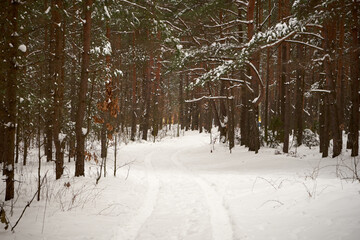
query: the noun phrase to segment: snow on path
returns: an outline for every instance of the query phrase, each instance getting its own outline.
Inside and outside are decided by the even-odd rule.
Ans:
[[[136,239],[140,240],[143,239],[165,239],[211,239],[210,230],[209,211],[204,203],[206,199],[194,180],[186,177],[171,160],[175,148],[157,147],[158,154],[151,159],[156,175],[160,182],[160,189],[156,205],[152,213],[140,230]]]
[[[197,183],[202,189],[206,196],[207,201],[210,211],[211,224],[212,228],[213,240],[229,240],[233,239],[233,233],[229,215],[226,209],[225,209],[222,197],[206,182],[203,179],[191,172],[178,160],[180,156],[179,155],[180,151],[173,155],[171,159],[179,168],[184,169],[184,174],[185,174],[194,179]]]
[[[257,155],[238,145],[230,154],[226,145],[217,144],[211,153],[208,135],[190,132],[179,138],[168,137],[157,143],[133,143],[120,147],[118,165],[132,163],[128,167],[120,168],[116,177],[106,176],[95,186],[95,179],[99,166],[87,161],[87,177],[81,178],[66,176],[57,181],[49,181],[42,192],[42,199],[51,199],[46,206],[44,200],[32,204],[21,221],[15,233],[0,229],[0,240],[26,239],[83,240],[87,239],[106,240],[238,240],[243,239],[254,240],[273,239],[286,240],[290,239],[303,240],[311,239],[344,240],[358,240],[360,235],[360,186],[358,182],[339,178],[352,176],[351,168],[353,159],[348,151],[336,159],[328,158],[322,159],[317,149],[298,148],[299,155],[274,155],[274,149],[262,148]],[[17,169],[24,185],[19,191],[20,197],[14,209],[13,223],[17,219],[25,205],[36,189],[32,173],[37,171],[37,159],[35,153],[27,166]],[[110,174],[113,153],[110,147],[109,152],[108,170]],[[44,171],[53,170],[53,163],[44,163]],[[74,172],[74,163],[65,163],[69,172]]]
[[[135,216],[131,219],[126,228],[115,229],[115,233],[114,234],[113,239],[132,240],[136,239],[138,235],[141,228],[152,213],[154,209],[159,192],[159,181],[155,175],[155,172],[152,165],[151,160],[152,155],[156,152],[153,151],[146,155],[145,160],[146,171],[147,175],[148,187],[145,199],[143,204]]]
[[[160,144],[152,146],[152,152],[147,154],[144,162],[147,179],[147,193],[142,205],[134,217],[129,222],[126,226],[118,226],[114,233],[113,239],[139,240],[144,239],[165,239],[222,240],[229,240],[233,239],[233,232],[229,215],[224,206],[222,197],[203,179],[195,173],[186,168],[181,162],[182,153],[188,150],[203,146],[205,144],[201,141],[196,143],[188,142],[184,145],[170,144]]]

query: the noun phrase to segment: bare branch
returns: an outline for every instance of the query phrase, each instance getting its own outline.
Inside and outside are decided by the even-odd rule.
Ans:
[[[301,44],[309,47],[314,48],[320,51],[324,51],[324,49],[319,47],[305,42],[294,40],[285,40],[285,42],[294,43]]]
[[[258,71],[254,65],[249,61],[246,62],[251,66],[251,67],[257,75],[258,81],[261,87],[259,93],[258,97],[257,97],[251,102],[254,103],[256,105],[258,105],[262,99],[262,98],[264,91],[264,85],[261,77]]]
[[[231,97],[221,96],[202,96],[202,97],[189,100],[185,100],[186,103],[191,103],[200,101],[204,99],[209,99],[213,100],[218,99],[232,99]]]

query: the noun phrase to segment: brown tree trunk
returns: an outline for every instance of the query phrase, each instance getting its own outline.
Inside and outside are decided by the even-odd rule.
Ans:
[[[155,76],[155,80],[153,98],[153,129],[152,134],[154,137],[154,142],[157,135],[158,135],[159,127],[159,122],[160,124],[162,120],[160,116],[159,106],[160,104],[160,95],[161,89],[160,91],[161,73],[161,58],[160,53],[158,53],[157,58],[157,63]],[[158,40],[160,40],[160,31],[158,34]]]
[[[359,80],[360,82],[359,75],[360,64],[359,57],[359,50],[360,46],[359,41],[359,33],[358,16],[358,12],[359,6],[354,1],[352,4],[352,23],[351,32],[352,38],[351,59],[351,63],[350,67],[351,75],[351,99],[352,105],[351,109],[349,141],[351,142],[351,150],[352,148],[351,156],[358,156],[359,144],[358,140],[359,136]]]
[[[150,120],[150,114],[151,108],[150,103],[151,105],[150,99],[150,95],[152,72],[153,60],[153,56],[152,51],[149,56],[149,59],[147,63],[146,70],[146,74],[144,79],[143,90],[144,106],[145,104],[144,109],[143,130],[142,138],[143,140],[147,140],[148,136],[148,132]],[[148,32],[148,36],[150,37],[149,34]]]
[[[46,94],[46,98],[48,102],[48,106],[46,107],[45,116],[46,120],[45,121],[45,153],[47,157],[47,162],[52,161],[53,149],[53,126],[52,128],[53,122],[53,104],[50,104],[51,100],[53,96],[53,79],[55,72],[54,68],[55,58],[55,37],[54,24],[50,24],[49,30],[49,34],[47,31],[49,29],[45,25],[45,50],[47,53],[49,64],[49,72],[47,84]],[[55,9],[54,2],[55,1],[51,1],[51,9]],[[44,4],[47,5],[47,0]]]
[[[326,96],[326,94],[323,94],[323,98],[324,102],[322,107],[323,107],[324,122],[323,139],[323,147],[322,156],[323,158],[328,157],[328,153],[330,141],[330,132],[329,134],[330,129],[329,110],[329,105],[328,101],[329,101]]]
[[[271,80],[270,75],[270,50],[268,47],[266,55],[266,84],[265,97],[264,116],[264,139],[266,144],[268,144],[268,121],[269,115],[268,117],[269,109],[269,85]],[[268,10],[270,14],[271,4],[271,0],[268,0]],[[270,28],[271,24],[271,17],[269,17],[268,22],[268,28]]]
[[[54,64],[55,70],[53,77],[54,87],[55,85],[54,98],[54,104],[53,127],[53,133],[54,143],[56,150],[56,179],[58,179],[62,176],[63,172],[64,156],[64,142],[60,135],[61,135],[62,121],[64,86],[64,78],[62,70],[63,68],[63,50],[64,46],[63,35],[62,12],[63,5],[61,0],[57,0],[54,4],[58,7],[52,9],[52,14],[55,31],[55,60]]]
[[[285,88],[285,84],[291,84],[290,83],[290,74],[288,61],[290,56],[290,52],[289,45],[288,43],[283,43],[281,47],[282,49],[282,83],[284,87],[283,90],[285,101],[283,101],[283,110],[282,114],[284,126],[283,151],[284,153],[288,153],[289,147],[290,122],[290,108],[291,104],[290,91],[290,86],[288,85]]]
[[[296,91],[295,112],[295,117],[294,122],[295,120],[294,129],[294,134],[296,135],[297,145],[299,147],[302,143],[303,121],[303,105],[304,83],[304,78],[305,72],[304,70],[302,61],[301,61],[304,57],[303,53],[305,50],[303,46],[299,45],[297,45],[297,49],[296,47],[297,53],[298,65],[296,71]]]
[[[249,93],[249,97],[247,101],[249,105],[247,117],[248,117],[249,140],[248,143],[250,151],[255,151],[256,154],[260,147],[259,131],[258,124],[258,107],[253,101],[255,98],[255,93]],[[250,0],[248,4],[247,15],[248,26],[247,33],[247,37],[249,41],[254,34],[254,20],[255,0]],[[249,72],[252,78],[251,81],[251,85],[255,92],[257,93],[259,89],[257,81],[259,80],[257,74],[251,67]],[[254,54],[256,55],[252,56],[250,61],[254,67],[259,67],[259,54]]]
[[[326,88],[330,91],[327,95],[329,107],[329,113],[332,117],[328,120],[330,120],[330,127],[332,135],[333,141],[333,157],[337,156],[341,153],[342,145],[342,135],[339,123],[338,116],[338,103],[336,103],[336,92],[335,73],[334,75],[335,70],[335,66],[334,62],[335,56],[334,52],[335,50],[336,28],[335,29],[336,23],[333,18],[325,22],[323,27],[324,41],[324,48],[326,55],[324,58],[324,66],[326,78]]]
[[[28,147],[28,144],[29,140],[25,135],[23,141],[24,142],[23,157],[23,165],[25,166],[27,163]]]
[[[227,97],[229,98],[227,100],[228,110],[227,114],[228,118],[228,133],[229,147],[230,153],[235,144],[235,122],[234,120],[235,108],[234,91],[232,87],[231,91],[229,91],[231,95]]]
[[[72,59],[71,57],[71,81],[75,84],[71,84],[70,95],[71,93],[71,99],[70,103],[71,105],[70,118],[72,122],[76,122],[76,105],[77,87],[79,84],[78,79],[76,75],[77,64],[77,60],[74,56]],[[72,52],[76,57],[77,51],[76,40],[76,31],[77,27],[76,16],[76,11],[78,11],[77,5],[75,4],[75,0],[73,0],[73,6],[71,10],[72,19],[71,28],[71,33],[72,31],[71,37],[72,39],[71,44]],[[76,149],[75,144],[76,144],[74,132],[72,131],[70,136],[69,137],[69,163],[71,159],[71,158],[75,158],[75,153]]]
[[[246,84],[243,84],[240,88],[241,101],[240,114],[240,130],[241,138],[240,145],[243,146],[248,146],[248,134],[247,118],[248,120],[247,113],[248,113],[247,90]],[[239,24],[239,29],[238,27],[239,34],[238,39],[239,37],[239,42],[242,43],[244,37],[242,24]],[[238,10],[238,19],[242,19],[242,10],[240,7]],[[246,74],[242,73],[240,75],[242,79],[245,79],[245,75]]]
[[[227,113],[227,109],[225,104],[226,102],[226,100],[220,100],[220,109],[219,107],[220,113],[219,111],[220,125],[219,129],[220,131],[220,138],[223,143],[225,143],[227,139],[228,118]],[[219,32],[220,30],[220,39],[224,39],[223,29],[222,29],[221,25],[223,22],[223,13],[221,9],[219,13],[219,18],[220,22],[219,23],[220,27]],[[220,81],[220,91],[219,95],[222,96],[226,96],[227,94],[225,90],[225,81]],[[223,40],[221,40],[221,43],[223,44],[226,42]]]
[[[18,119],[16,120],[18,120],[16,128],[16,132],[15,136],[16,134],[15,147],[15,164],[19,163],[18,162],[19,157],[19,153],[20,137],[20,131],[21,125]]]
[[[181,73],[179,80],[179,115],[178,113],[179,119],[179,123],[181,126],[182,131],[184,128],[184,104],[183,87],[183,76]]]
[[[136,35],[135,30],[133,34],[132,44],[134,53],[133,58],[134,64],[133,62],[132,71],[132,108],[131,106],[132,111],[131,130],[131,141],[135,141],[136,131],[136,103],[137,81],[136,71],[135,52],[135,41]]]
[[[85,22],[83,26],[83,50],[82,55],[81,76],[79,92],[79,98],[77,112],[75,129],[77,146],[76,144],[76,161],[75,176],[84,176],[84,161],[85,135],[83,132],[83,123],[85,114],[86,102],[86,96],[88,85],[88,80],[90,60],[90,54],[91,32],[91,11],[93,0],[87,0],[83,3],[84,8]]]
[[[4,174],[6,177],[6,182],[5,201],[10,200],[14,198],[14,161],[16,116],[17,75],[18,67],[17,62],[18,40],[18,34],[12,34],[18,32],[18,10],[20,5],[19,1],[9,0],[9,5],[8,18],[7,20],[10,24],[7,34],[7,39],[9,39],[8,46],[13,46],[8,49],[8,60],[7,58],[8,66],[6,82],[6,97],[5,101],[6,107],[6,119],[5,136],[6,140]]]

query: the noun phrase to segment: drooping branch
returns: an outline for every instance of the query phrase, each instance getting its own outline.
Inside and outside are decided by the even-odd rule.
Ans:
[[[199,98],[189,99],[191,100],[185,100],[186,103],[191,103],[200,101],[204,99],[208,99],[212,100],[219,99],[232,99],[232,97],[222,96],[203,96]]]
[[[259,93],[259,94],[252,102],[256,107],[260,102],[261,101],[264,94],[264,84],[260,75],[256,67],[249,61],[247,61],[247,64],[251,65],[250,66],[254,71],[256,73],[258,82],[260,86]]]
[[[314,48],[320,51],[324,51],[324,49],[320,47],[304,42],[295,40],[285,40],[285,42],[300,44],[313,48]]]

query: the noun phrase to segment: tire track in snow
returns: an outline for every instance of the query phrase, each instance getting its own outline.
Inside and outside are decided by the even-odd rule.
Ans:
[[[194,179],[195,182],[200,186],[204,193],[209,207],[210,213],[210,217],[212,232],[213,240],[233,240],[233,233],[232,226],[229,215],[227,211],[224,206],[222,197],[204,180],[199,176],[197,176],[179,161],[179,153],[183,151],[181,149],[171,156],[171,161],[178,167],[183,170],[185,174]]]
[[[133,240],[137,239],[140,230],[147,220],[151,215],[155,207],[159,192],[160,184],[158,179],[155,175],[151,160],[152,156],[155,152],[154,151],[146,155],[144,163],[146,168],[148,185],[146,196],[142,205],[134,218],[130,219],[129,223],[124,227],[120,227],[120,233],[117,234],[115,233],[114,239],[125,240]]]

